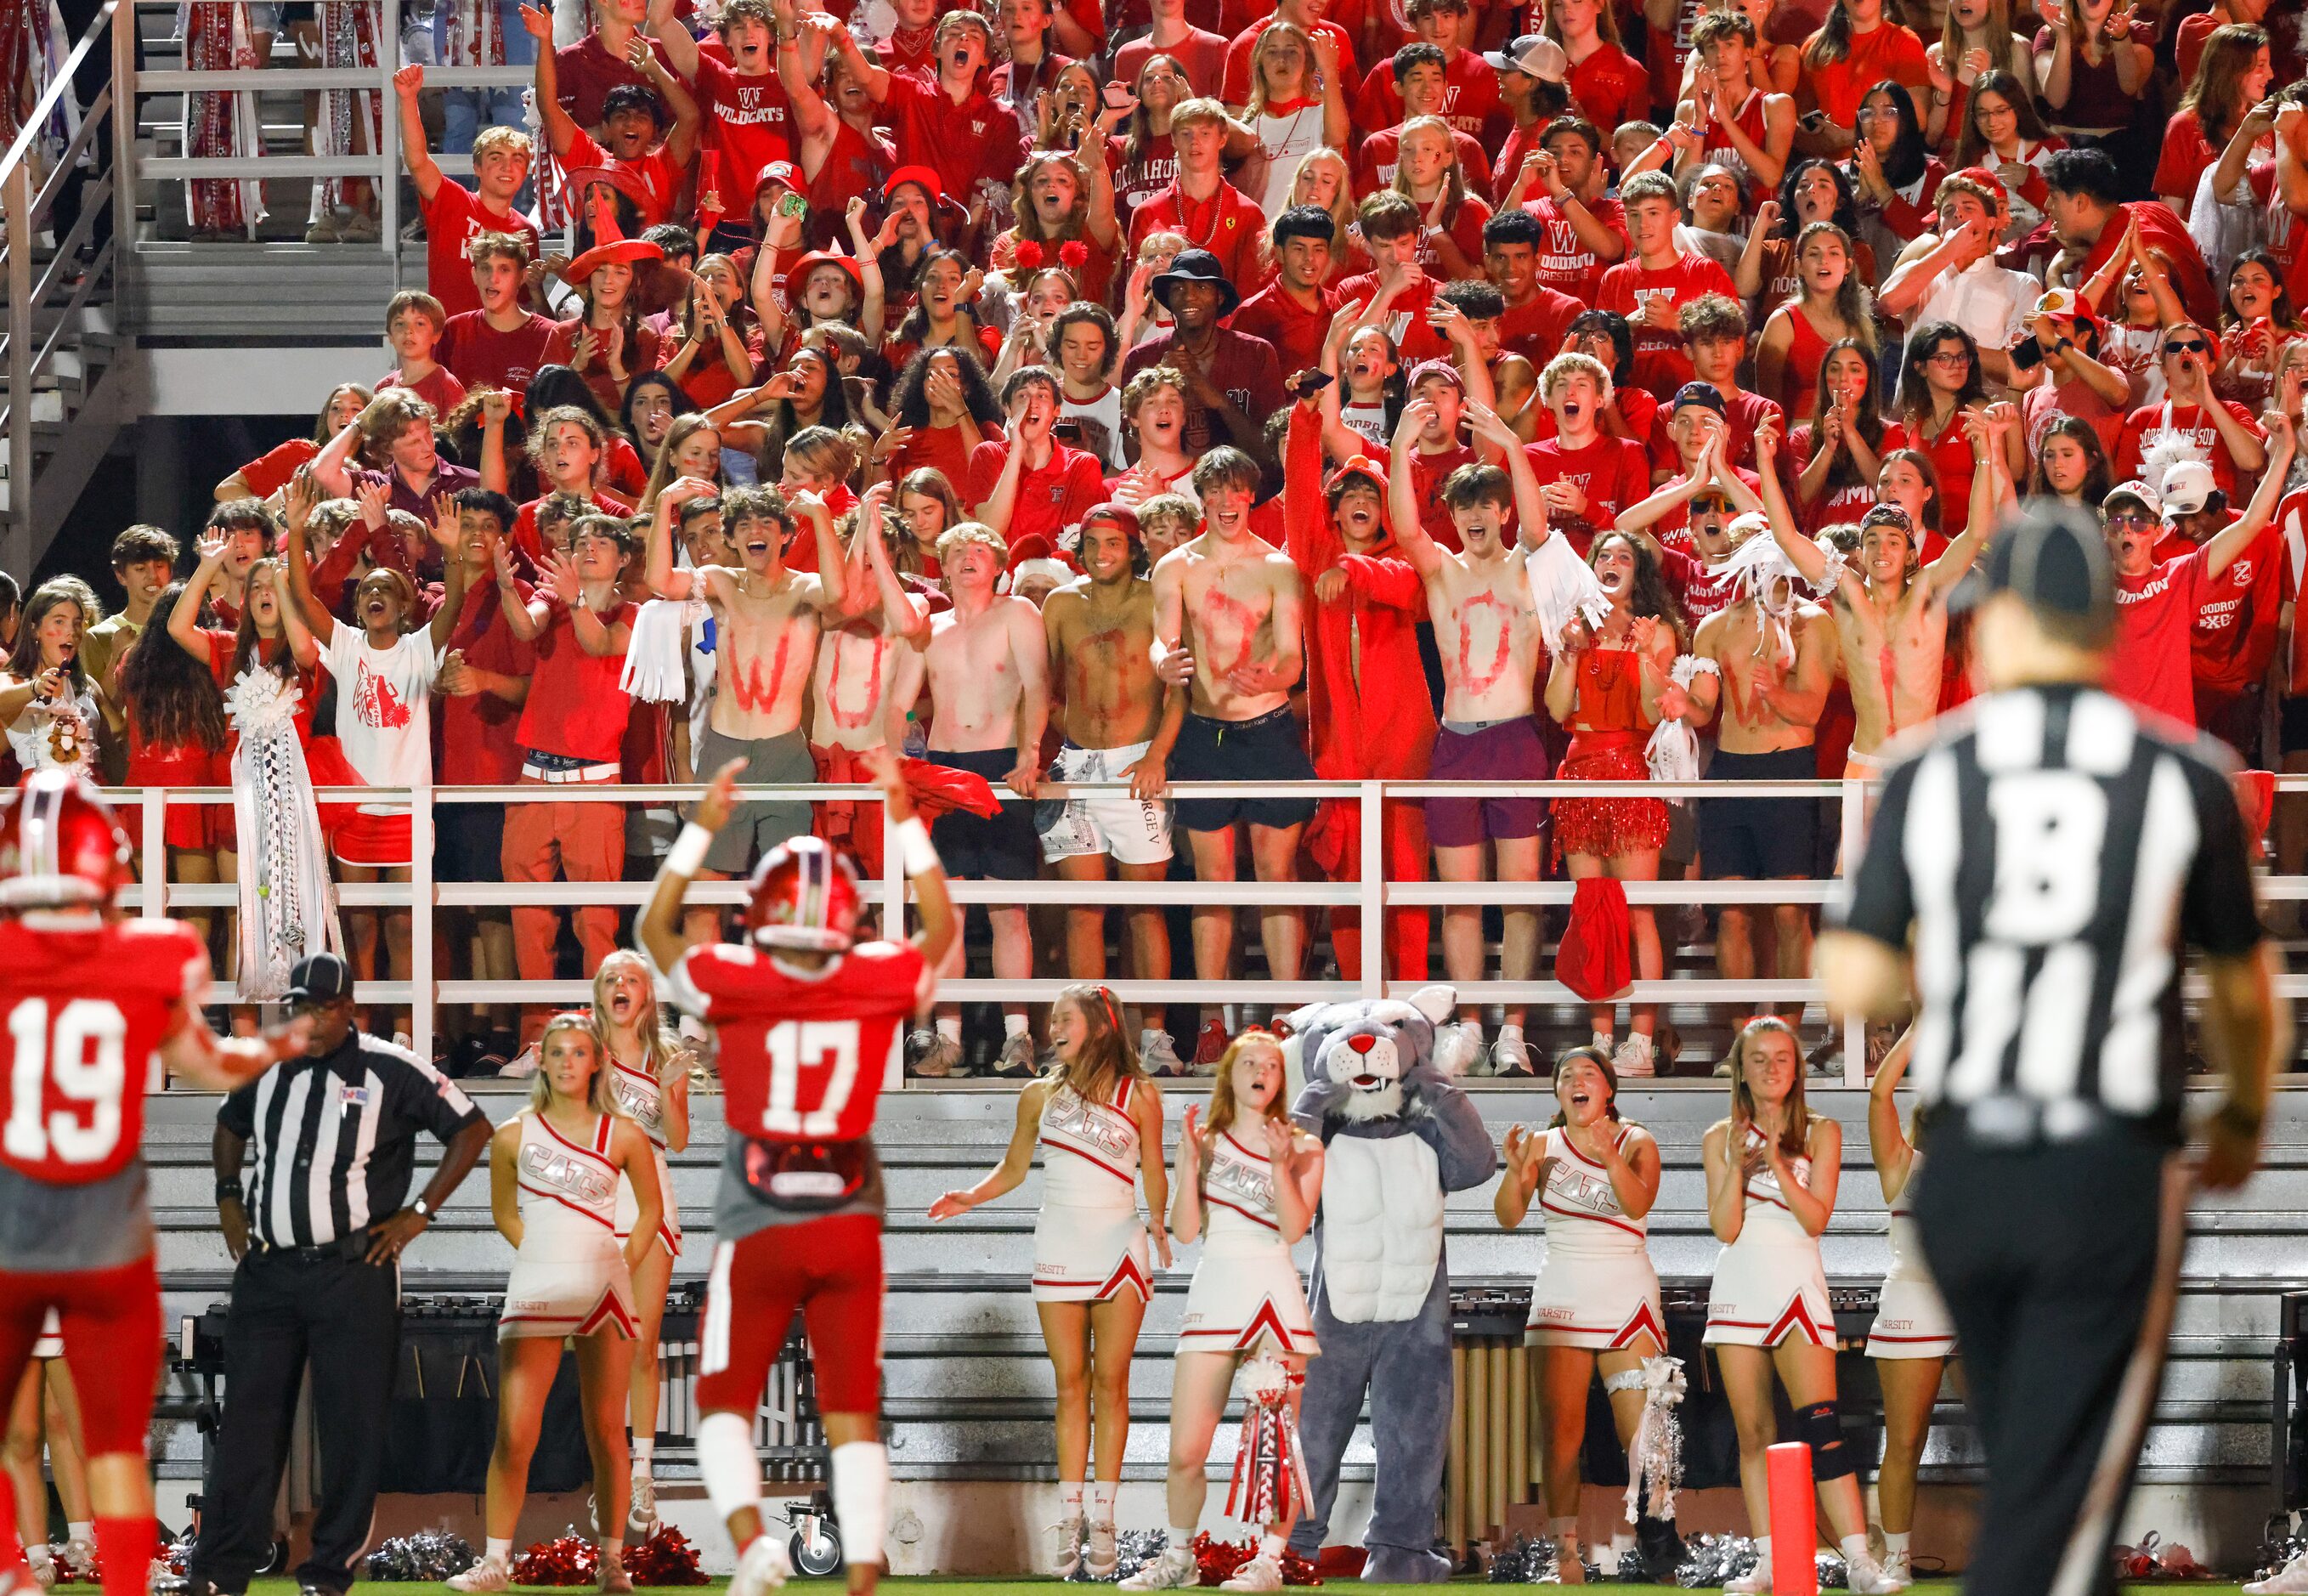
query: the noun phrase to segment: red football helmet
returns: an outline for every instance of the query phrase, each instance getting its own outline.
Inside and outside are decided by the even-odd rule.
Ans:
[[[848,861],[814,836],[802,834],[766,853],[751,875],[745,925],[749,938],[759,945],[841,953],[852,946],[861,901],[857,881]]]
[[[51,769],[28,774],[0,812],[0,908],[17,910],[110,905],[132,878],[130,843],[108,800],[95,785],[73,772]]]

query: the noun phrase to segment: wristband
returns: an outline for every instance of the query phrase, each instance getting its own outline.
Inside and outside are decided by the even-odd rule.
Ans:
[[[897,828],[897,837],[905,870],[909,876],[921,876],[943,869],[942,861],[921,819],[917,815],[909,818]]]
[[[244,1186],[241,1178],[236,1176],[228,1178],[221,1178],[216,1181],[214,1188],[214,1200],[220,1203],[228,1199],[238,1201],[244,1198]]]
[[[693,821],[686,824],[668,851],[665,867],[670,872],[693,878],[702,867],[715,833]]]
[[[2257,1136],[2262,1129],[2265,1117],[2263,1109],[2250,1107],[2231,1100],[2222,1103],[2210,1117],[2221,1123],[2235,1133],[2248,1136]]]

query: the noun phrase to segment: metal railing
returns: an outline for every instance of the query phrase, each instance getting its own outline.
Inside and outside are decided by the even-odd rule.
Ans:
[[[1561,878],[1526,882],[1391,881],[1373,870],[1356,882],[959,880],[951,888],[957,904],[1130,906],[1214,904],[1356,910],[1364,954],[1358,979],[1141,979],[1110,974],[1108,983],[1125,1002],[1273,1005],[1408,993],[1423,983],[1386,979],[1384,917],[1391,907],[1569,905],[1576,884]],[[339,885],[342,909],[409,908],[412,913],[409,980],[362,982],[362,1002],[410,1007],[412,1044],[421,1057],[430,1056],[437,1005],[589,1002],[590,981],[439,979],[433,959],[434,914],[442,908],[641,906],[650,890],[648,881],[464,882],[439,880],[432,864],[437,805],[596,802],[654,807],[696,798],[702,786],[604,784],[426,788],[414,794],[410,881]],[[1362,859],[1374,866],[1384,858],[1382,802],[1431,797],[1837,799],[1842,859],[1855,858],[1864,833],[1871,780],[1739,782],[1551,781],[1504,784],[1424,781],[1203,782],[1174,785],[1171,798],[1334,798],[1357,800]],[[230,802],[231,789],[115,789],[116,803],[141,803],[141,885],[131,889],[127,905],[154,918],[175,909],[231,909],[239,902],[235,885],[165,882],[166,807]],[[1808,879],[1632,881],[1624,884],[1631,905],[1660,907],[1830,903],[1842,889],[1839,876]],[[1675,977],[1632,982],[1617,1003],[1787,1007],[1823,1004],[1822,988],[1812,979]],[[1462,1002],[1584,1008],[1586,1001],[1556,979],[1458,982]],[[940,1001],[1048,1003],[1069,979],[977,978],[943,980]],[[866,904],[879,910],[883,935],[900,936],[909,889],[885,815],[884,876],[860,884]],[[878,789],[862,784],[744,787],[741,800],[878,801]],[[1844,1019],[1844,1083],[1864,1084],[1865,1050],[1861,1022]],[[736,905],[745,899],[743,881],[697,881],[688,893],[692,904]],[[321,802],[376,801],[412,796],[402,788],[321,789]],[[2261,876],[2263,900],[2308,900],[2308,876]],[[1124,792],[1122,784],[1048,784],[1038,789],[1044,798]],[[2308,997],[2308,974],[2279,978],[2278,989],[2292,998]],[[2278,777],[2278,792],[2308,792],[2308,775]]]

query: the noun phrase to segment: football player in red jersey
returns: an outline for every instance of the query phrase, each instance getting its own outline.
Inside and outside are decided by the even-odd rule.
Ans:
[[[763,1533],[759,1505],[762,1480],[752,1431],[768,1374],[797,1307],[804,1314],[831,1463],[831,1497],[848,1555],[849,1592],[872,1592],[879,1577],[887,1509],[888,1466],[879,1433],[883,1178],[870,1134],[880,1089],[898,1075],[906,1022],[926,1007],[957,927],[943,867],[886,748],[864,755],[896,825],[902,860],[917,893],[920,928],[910,941],[854,941],[860,894],[848,863],[806,834],[771,850],[752,874],[744,943],[685,945],[682,900],[716,830],[730,817],[741,760],[720,770],[659,871],[637,929],[642,946],[668,978],[675,1004],[716,1028],[728,1137],[717,1201],[697,1397],[696,1454],[710,1497],[741,1553],[729,1596],[754,1596],[783,1583],[790,1571],[782,1539]]]
[[[157,1538],[144,1444],[161,1353],[161,1314],[141,1147],[144,1093],[153,1060],[199,1085],[229,1091],[304,1048],[309,1020],[263,1038],[219,1040],[202,1019],[211,972],[204,942],[180,921],[124,918],[116,900],[130,877],[128,841],[99,790],[73,774],[51,769],[30,776],[0,812],[0,1390],[17,1388],[48,1309],[59,1311],[66,1360],[79,1386],[99,1569],[106,1596],[144,1596]],[[0,1593],[37,1591],[17,1535],[13,1483],[0,1472]]]

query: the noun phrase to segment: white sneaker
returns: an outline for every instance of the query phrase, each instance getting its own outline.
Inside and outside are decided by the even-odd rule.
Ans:
[[[1761,1558],[1748,1574],[1727,1581],[1722,1588],[1725,1596],[1756,1596],[1772,1590],[1771,1566],[1769,1558]]]
[[[1177,1076],[1186,1072],[1176,1050],[1175,1040],[1166,1030],[1149,1030],[1141,1032],[1140,1062],[1150,1074],[1159,1076]]]
[[[531,1043],[500,1071],[499,1078],[523,1079],[534,1076],[540,1069],[541,1060],[538,1047]]]
[[[746,1547],[728,1588],[728,1596],[760,1596],[761,1592],[775,1590],[785,1584],[792,1573],[783,1536],[765,1530]]]
[[[2308,1596],[2308,1553],[2293,1558],[2266,1579],[2246,1583],[2242,1587],[2244,1596]]]
[[[1465,1062],[1464,1068],[1468,1075],[1487,1075],[1493,1073],[1493,1061],[1485,1043],[1483,1025],[1479,1020],[1459,1022],[1458,1029],[1460,1039],[1460,1056]]]
[[[494,1592],[506,1591],[512,1584],[509,1565],[504,1557],[487,1557],[464,1572],[451,1577],[446,1583],[452,1590],[469,1592]]]
[[[1069,1579],[1081,1564],[1085,1524],[1080,1517],[1064,1519],[1049,1526],[1046,1532],[1050,1540],[1050,1576],[1059,1580]]]
[[[1500,1077],[1532,1077],[1535,1074],[1532,1051],[1529,1044],[1520,1038],[1503,1035],[1492,1044],[1489,1053],[1491,1074]]]
[[[635,1473],[632,1479],[627,1524],[629,1539],[636,1541],[644,1540],[655,1531],[659,1522],[653,1480],[646,1474]]]
[[[27,1556],[32,1578],[38,1586],[44,1590],[55,1584],[59,1574],[51,1548],[45,1544],[27,1548]]]
[[[1656,1073],[1653,1038],[1638,1031],[1632,1031],[1619,1046],[1613,1058],[1614,1074],[1620,1079],[1653,1077]]]
[[[1102,1522],[1094,1520],[1089,1523],[1087,1550],[1084,1560],[1088,1572],[1092,1579],[1104,1580],[1112,1578],[1118,1565],[1119,1554],[1115,1525],[1111,1520]]]
[[[1887,1555],[1881,1565],[1885,1578],[1892,1582],[1888,1588],[1895,1592],[1906,1591],[1913,1583],[1912,1554],[1909,1550]]]
[[[1260,1555],[1241,1565],[1235,1574],[1222,1583],[1219,1588],[1223,1590],[1248,1592],[1274,1592],[1281,1590],[1283,1583],[1279,1560]]]
[[[1896,1579],[1870,1556],[1863,1554],[1847,1560],[1847,1586],[1856,1596],[1890,1596],[1905,1588],[1903,1583]]]
[[[1167,1549],[1142,1566],[1138,1573],[1119,1582],[1118,1589],[1128,1591],[1151,1591],[1189,1588],[1199,1584],[1200,1570],[1190,1548],[1175,1548]]]

